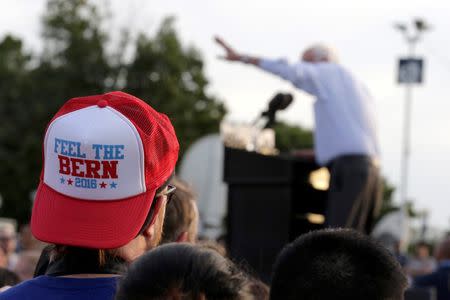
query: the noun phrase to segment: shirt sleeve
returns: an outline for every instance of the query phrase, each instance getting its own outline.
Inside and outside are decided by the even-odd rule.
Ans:
[[[310,94],[317,96],[319,94],[318,75],[317,70],[315,70],[314,64],[306,63],[289,64],[285,59],[272,60],[268,59],[261,59],[259,64],[259,68],[273,74],[278,76],[286,80],[291,82],[296,87],[305,91]]]

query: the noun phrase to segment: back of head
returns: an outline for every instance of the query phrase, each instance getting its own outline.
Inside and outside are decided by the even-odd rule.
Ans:
[[[344,229],[314,231],[301,236],[282,250],[276,262],[273,276],[270,299],[274,300],[315,299],[363,299],[367,300],[384,299],[402,299],[403,292],[407,284],[406,278],[403,273],[400,266],[392,255],[384,248],[366,236],[352,230]]]
[[[0,268],[0,288],[6,286],[13,286],[21,282],[19,278],[18,275],[11,271],[5,268]]]
[[[53,244],[92,249],[115,249],[126,245],[138,236],[151,208],[155,207],[158,189],[165,184],[174,171],[179,147],[173,126],[167,116],[158,112],[141,99],[122,92],[111,92],[105,94],[72,98],[60,108],[47,127],[43,144],[43,164],[40,181],[34,203],[31,220],[31,229],[36,239]]]
[[[175,186],[176,189],[171,201],[167,206],[164,222],[162,243],[179,242],[195,242],[197,238],[198,226],[198,213],[196,201],[193,191],[189,185],[176,177],[171,180],[171,184]]]
[[[184,243],[174,243],[161,246],[152,250],[138,259],[130,268],[128,273],[121,282],[116,296],[116,300],[132,299],[136,300],[163,299],[209,299],[220,300],[247,299],[245,290],[248,284],[247,279],[236,267],[232,262],[220,255],[215,251]]]
[[[439,261],[446,260],[450,260],[450,238],[447,238],[439,244],[436,250],[436,259]]]
[[[302,56],[302,60],[308,62],[314,63],[321,62],[338,62],[338,60],[336,52],[333,48],[324,44],[314,44],[306,49],[303,53]]]
[[[17,243],[16,221],[12,219],[2,218],[0,220],[0,246],[8,257],[12,254],[13,254],[16,249]]]
[[[249,292],[255,300],[268,300],[270,291],[269,286],[268,286],[263,282],[255,278],[251,278],[250,281],[249,288]]]

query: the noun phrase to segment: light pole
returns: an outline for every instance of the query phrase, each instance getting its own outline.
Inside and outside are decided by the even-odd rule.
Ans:
[[[399,74],[399,82],[405,84],[404,122],[403,127],[403,142],[402,147],[401,170],[400,195],[400,200],[403,204],[402,207],[406,207],[406,203],[408,198],[408,181],[409,169],[410,147],[411,125],[412,92],[412,88],[415,83],[419,83],[420,81],[415,80],[416,74],[408,74],[408,73],[413,73],[418,70],[410,67],[415,65],[411,65],[405,69],[407,78],[403,80]],[[416,45],[421,38],[424,32],[430,29],[430,26],[422,19],[417,18],[413,20],[410,26],[404,23],[397,23],[393,26],[402,33],[408,45],[408,59],[414,59]],[[399,70],[400,73],[403,70]]]

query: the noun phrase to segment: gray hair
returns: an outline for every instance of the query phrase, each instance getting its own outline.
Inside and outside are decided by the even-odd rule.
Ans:
[[[313,61],[316,62],[324,61],[331,62],[338,62],[337,54],[336,53],[335,49],[327,45],[323,44],[314,44],[306,49],[304,53],[309,52],[312,56]]]

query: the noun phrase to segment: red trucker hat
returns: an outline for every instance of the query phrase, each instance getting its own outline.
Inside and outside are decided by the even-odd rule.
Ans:
[[[43,153],[44,163],[32,213],[31,228],[35,238],[49,243],[101,249],[116,248],[126,244],[136,236],[143,225],[150,209],[156,190],[168,180],[174,171],[178,155],[179,146],[173,126],[167,116],[156,111],[143,101],[131,95],[121,92],[112,92],[108,94],[74,98],[66,102],[52,119],[47,128],[43,145]]]

